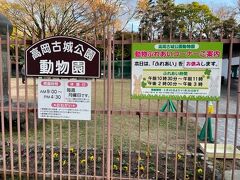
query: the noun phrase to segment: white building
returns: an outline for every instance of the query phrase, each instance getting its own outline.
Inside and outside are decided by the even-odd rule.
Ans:
[[[231,76],[233,78],[238,78],[239,76],[239,65],[240,57],[232,57],[231,65],[232,65],[231,71],[232,69]],[[224,58],[222,64],[222,77],[224,77],[224,80],[227,80],[228,74],[228,59],[226,58]]]

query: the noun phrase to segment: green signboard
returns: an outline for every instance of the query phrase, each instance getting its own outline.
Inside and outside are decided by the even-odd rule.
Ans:
[[[223,44],[219,42],[178,42],[176,43],[134,43],[132,46],[132,88],[131,93],[133,98],[144,99],[160,99],[183,100],[203,100],[214,101],[219,100],[220,96],[222,59],[222,54]]]

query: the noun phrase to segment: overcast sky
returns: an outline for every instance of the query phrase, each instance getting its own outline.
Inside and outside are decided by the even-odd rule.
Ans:
[[[202,4],[206,4],[208,5],[210,9],[215,10],[221,7],[237,7],[237,0],[175,0],[175,3],[178,4],[185,3],[189,3],[194,2],[192,1],[198,2]],[[127,30],[130,31],[132,30],[132,26],[135,33],[138,29],[138,27],[139,21],[134,19],[130,21],[126,27]],[[129,4],[133,9],[137,6],[136,5],[137,0],[129,0]]]
[[[195,0],[197,2],[207,4],[210,6],[219,5],[223,5],[232,6],[237,4],[237,0]],[[194,1],[194,0],[175,0],[175,3],[179,4],[180,3],[190,3]]]

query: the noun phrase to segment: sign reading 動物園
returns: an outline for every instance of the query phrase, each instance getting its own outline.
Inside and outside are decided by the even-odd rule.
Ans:
[[[134,43],[132,46],[132,88],[131,93],[133,98],[144,99],[160,99],[183,100],[201,100],[216,101],[220,99],[221,80],[222,54],[223,44],[219,42],[181,42],[177,43],[173,42],[174,43]]]
[[[25,53],[25,70],[26,76],[39,77],[43,77],[43,79],[38,79],[38,118],[49,119],[87,120],[91,120],[91,80],[86,80],[86,78],[99,78],[100,74],[100,53],[96,48],[86,42],[76,38],[64,36],[56,36],[54,37],[47,38],[37,42],[28,48]],[[77,78],[84,78],[84,80],[76,79]],[[54,79],[49,79],[48,77],[54,77]],[[72,79],[63,79],[66,77]],[[44,79],[45,76],[48,79]]]

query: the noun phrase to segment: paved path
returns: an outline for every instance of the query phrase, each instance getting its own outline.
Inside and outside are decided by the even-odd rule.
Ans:
[[[219,118],[217,128],[218,128],[217,135],[217,143],[224,143],[225,139],[225,127],[226,123],[228,123],[227,136],[227,143],[230,144],[234,144],[235,132],[236,123],[236,119],[231,119],[229,118],[227,122],[226,119]],[[232,114],[236,114],[237,102],[237,80],[234,80],[231,87],[231,94],[229,104],[229,113]],[[221,94],[221,98],[219,104],[219,114],[224,114],[226,113],[227,101],[227,89],[226,85],[222,87]],[[199,102],[199,113],[205,113],[206,111],[206,102]],[[194,101],[190,101],[189,104],[189,111],[192,112],[196,112],[196,102]],[[237,137],[237,145],[240,146],[240,120],[239,118],[239,123],[237,126],[238,130]],[[215,140],[214,134],[215,132],[215,118],[212,118],[213,136]],[[205,121],[205,118],[199,118],[199,125],[202,127]],[[212,103],[214,104],[214,109],[216,112],[216,103]]]
[[[225,171],[225,180],[232,180],[232,170],[227,170],[229,171]],[[235,180],[239,179],[240,175],[240,170],[235,170],[234,175],[234,179],[237,179]]]

